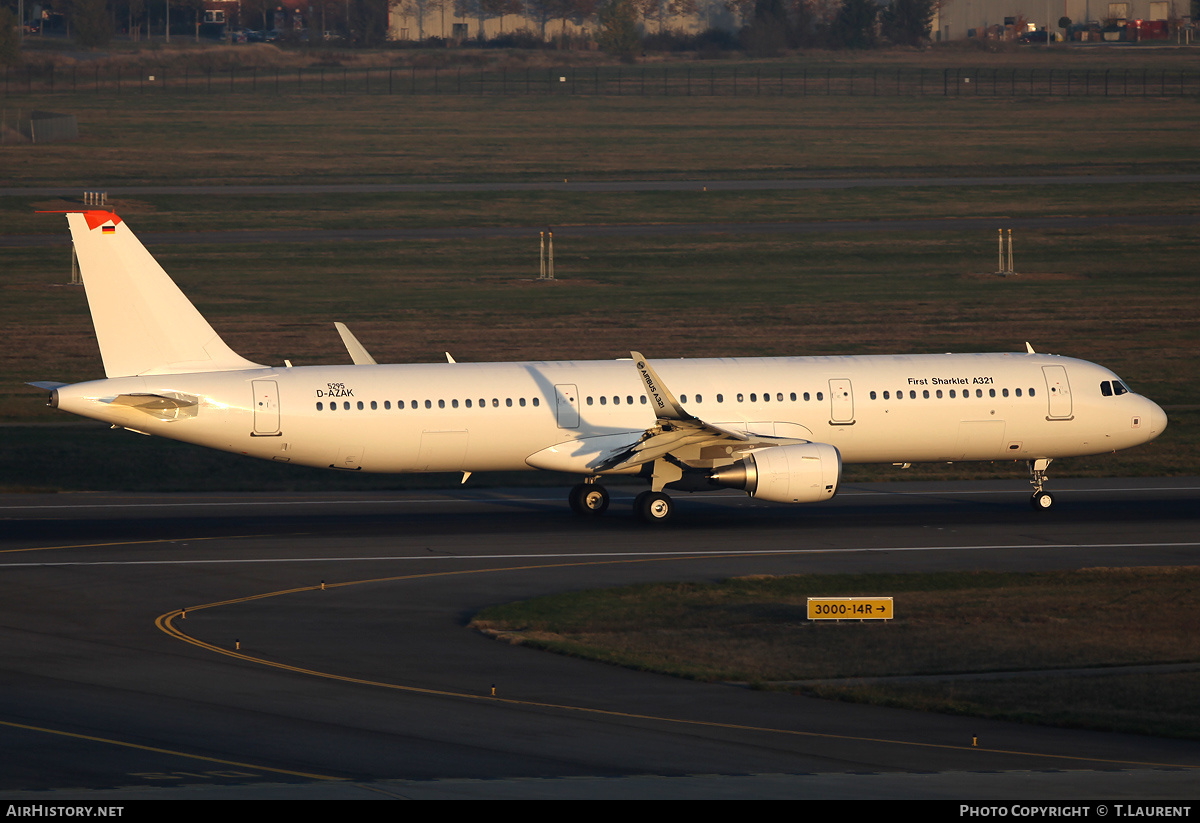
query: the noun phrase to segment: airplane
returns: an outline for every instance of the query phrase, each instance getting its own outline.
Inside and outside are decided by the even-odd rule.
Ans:
[[[634,503],[635,513],[648,523],[668,522],[676,507],[666,491],[743,490],[752,498],[782,503],[817,503],[836,495],[844,464],[1023,460],[1029,466],[1033,508],[1050,510],[1054,498],[1044,489],[1047,468],[1054,459],[1111,452],[1149,442],[1165,430],[1167,416],[1156,403],[1132,391],[1112,371],[1091,362],[1033,351],[992,353],[650,360],[638,352],[610,361],[467,363],[378,364],[344,324],[336,324],[354,365],[292,367],[256,364],[233,352],[116,213],[100,209],[66,213],[101,354],[106,378],[75,384],[31,383],[50,392],[49,406],[123,428],[268,460],[354,472],[461,472],[463,483],[476,471],[552,470],[583,476],[567,495],[571,510],[582,516],[603,514],[611,499],[600,478],[625,475],[650,482]]]

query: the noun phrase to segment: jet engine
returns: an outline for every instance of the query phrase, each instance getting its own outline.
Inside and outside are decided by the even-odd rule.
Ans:
[[[718,485],[745,490],[756,499],[787,503],[807,503],[820,502],[833,498],[840,482],[841,466],[840,452],[833,446],[823,442],[769,447],[753,451],[737,462],[715,469],[709,479]]]

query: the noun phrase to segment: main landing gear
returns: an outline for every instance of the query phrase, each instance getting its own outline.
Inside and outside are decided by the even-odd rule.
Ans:
[[[610,500],[609,494],[603,486],[595,482],[595,478],[589,478],[588,480],[573,487],[569,494],[569,503],[572,511],[577,515],[596,516],[601,514],[608,508]]]
[[[1051,494],[1043,490],[1043,485],[1046,480],[1046,470],[1053,459],[1044,458],[1029,461],[1029,468],[1031,476],[1030,482],[1034,487],[1034,492],[1030,499],[1030,504],[1033,509],[1043,511],[1048,510],[1053,507],[1054,500]]]
[[[634,501],[634,512],[645,522],[653,524],[659,524],[667,522],[672,516],[674,509],[673,500],[663,492],[646,491],[639,494]]]
[[[607,490],[593,479],[589,479],[583,483],[578,484],[571,489],[568,499],[572,512],[580,516],[590,517],[599,516],[607,510],[611,499]],[[674,511],[674,501],[666,494],[661,492],[647,491],[636,496],[633,506],[634,513],[645,522],[653,524],[662,524],[670,519]]]

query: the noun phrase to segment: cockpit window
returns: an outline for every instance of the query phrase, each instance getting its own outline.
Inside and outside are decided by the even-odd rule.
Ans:
[[[1109,397],[1107,396],[1112,396],[1112,386],[1110,381],[1102,381],[1100,385],[1102,396]]]
[[[1113,381],[1102,381],[1100,387],[1102,395],[1106,397],[1113,396],[1119,396],[1129,392],[1129,389],[1118,379]]]

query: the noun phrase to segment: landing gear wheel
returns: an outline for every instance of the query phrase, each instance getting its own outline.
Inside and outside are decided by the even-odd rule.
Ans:
[[[648,491],[638,495],[634,503],[634,510],[643,521],[654,524],[661,524],[667,522],[673,514],[674,504],[671,498],[664,493]]]
[[[573,512],[578,515],[598,516],[608,508],[610,500],[607,490],[601,485],[594,483],[582,483],[573,487],[569,494],[569,503]]]
[[[1052,458],[1041,458],[1028,461],[1029,470],[1031,475],[1031,483],[1035,489],[1030,499],[1031,507],[1036,510],[1043,511],[1051,509],[1054,501],[1050,493],[1044,491],[1043,486],[1046,481],[1046,470],[1052,461]]]

